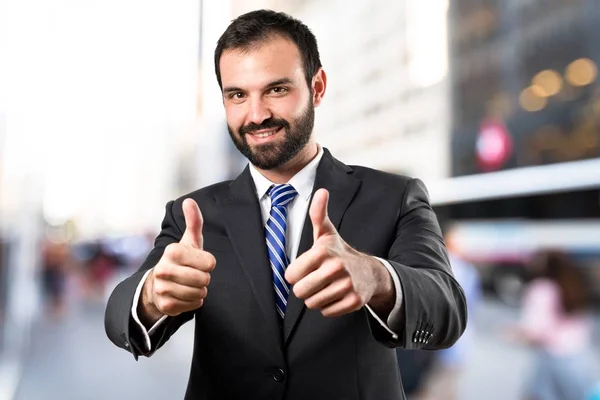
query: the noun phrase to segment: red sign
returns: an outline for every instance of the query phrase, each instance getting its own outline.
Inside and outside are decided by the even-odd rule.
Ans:
[[[477,162],[480,168],[485,171],[489,171],[496,170],[503,166],[509,157],[512,150],[512,141],[509,133],[505,126],[502,122],[494,120],[487,120],[482,123],[476,143],[476,152]]]

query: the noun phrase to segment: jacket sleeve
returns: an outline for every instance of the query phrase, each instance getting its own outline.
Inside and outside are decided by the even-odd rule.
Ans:
[[[149,356],[162,346],[178,328],[193,317],[193,312],[183,313],[176,317],[169,317],[151,334],[151,348],[147,349],[144,343],[144,338],[140,328],[135,322],[131,313],[135,292],[138,285],[146,272],[157,264],[169,244],[178,242],[183,235],[182,230],[178,227],[173,214],[174,201],[169,201],[166,206],[166,210],[159,234],[155,241],[153,248],[138,271],[117,285],[109,297],[105,313],[105,331],[110,340],[117,346],[132,353],[136,361],[140,355]]]
[[[369,321],[373,335],[381,343],[389,347],[401,347],[407,349],[441,349],[451,347],[463,333],[467,322],[467,308],[463,290],[454,278],[447,253],[436,216],[429,203],[428,194],[424,184],[419,179],[412,179],[407,185],[397,222],[395,239],[388,253],[387,259],[398,275],[402,288],[403,301],[401,317],[392,322],[390,329],[399,335],[395,338],[369,315]]]

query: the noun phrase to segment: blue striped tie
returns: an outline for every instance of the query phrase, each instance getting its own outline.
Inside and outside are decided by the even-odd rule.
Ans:
[[[266,224],[265,231],[267,248],[273,276],[273,280],[277,310],[282,319],[285,314],[289,292],[289,284],[285,281],[284,274],[289,262],[286,250],[287,205],[294,199],[297,194],[296,190],[290,184],[272,185],[268,193],[271,199],[271,206],[270,217]]]

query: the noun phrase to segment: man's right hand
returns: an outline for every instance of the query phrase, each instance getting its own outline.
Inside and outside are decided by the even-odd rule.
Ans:
[[[148,327],[152,325],[164,315],[175,316],[187,311],[194,310],[202,306],[207,294],[207,287],[210,281],[210,273],[216,267],[216,259],[212,254],[203,250],[203,237],[202,233],[203,221],[202,215],[196,202],[191,199],[185,199],[182,205],[186,224],[186,229],[179,243],[173,243],[167,246],[161,259],[149,274],[144,284],[138,308],[143,323]]]

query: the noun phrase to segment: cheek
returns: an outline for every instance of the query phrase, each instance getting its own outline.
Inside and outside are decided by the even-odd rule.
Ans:
[[[237,131],[244,123],[246,113],[245,112],[243,106],[237,105],[225,105],[225,111],[227,122],[231,127]]]
[[[272,103],[271,109],[273,114],[276,118],[281,118],[291,122],[303,113],[306,107],[308,99],[305,99],[304,96],[287,96],[278,100]]]

